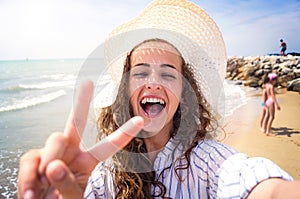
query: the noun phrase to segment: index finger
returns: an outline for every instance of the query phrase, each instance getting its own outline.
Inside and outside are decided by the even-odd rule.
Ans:
[[[95,145],[90,149],[87,151],[95,158],[99,161],[103,161],[117,152],[127,145],[136,135],[140,132],[144,125],[144,121],[142,117],[138,116],[135,116],[128,121],[124,124],[118,129]]]
[[[94,86],[92,82],[91,81],[87,81],[82,84],[81,87],[76,103],[73,110],[71,112],[65,127],[64,133],[66,136],[70,144],[75,146],[79,146],[84,129],[86,125],[89,109],[91,100],[92,100]]]
[[[90,80],[82,84],[76,104],[74,108],[71,112],[67,121],[63,135],[59,133],[51,135],[47,140],[44,149],[42,150],[41,161],[39,168],[39,173],[43,173],[45,169],[49,162],[53,161],[55,159],[61,159],[65,152],[67,145],[76,147],[80,147],[79,146],[81,139],[86,123],[88,115],[89,108],[93,93],[93,84]]]

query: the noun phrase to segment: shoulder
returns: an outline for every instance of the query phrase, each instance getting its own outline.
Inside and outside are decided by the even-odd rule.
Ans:
[[[190,167],[193,178],[199,180],[195,182],[197,186],[203,186],[208,194],[214,198],[215,198],[217,191],[219,175],[219,171],[224,162],[230,157],[238,152],[234,149],[230,147],[211,139],[206,139],[199,142],[196,147],[192,151],[190,157]]]
[[[268,83],[266,85],[266,90],[269,90],[273,88],[272,84]]]
[[[196,147],[193,150],[191,154],[191,159],[195,165],[202,165],[204,164],[213,169],[213,170],[217,170],[227,158],[239,152],[236,151],[236,150],[228,146],[211,139],[207,139],[200,141]]]
[[[259,157],[255,157],[249,158],[246,154],[238,153],[228,158],[222,165],[219,171],[218,192],[218,197],[223,198],[246,198],[251,191],[256,185],[264,180],[271,178],[281,178],[287,180],[292,180],[291,176],[284,171],[274,163],[266,158]]]
[[[193,151],[194,151],[194,153],[198,155],[207,156],[211,158],[219,158],[226,159],[232,155],[238,153],[235,149],[226,145],[216,141],[212,139],[207,139],[200,141]]]

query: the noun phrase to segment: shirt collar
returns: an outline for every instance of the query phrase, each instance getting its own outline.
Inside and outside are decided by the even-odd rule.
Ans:
[[[180,141],[173,138],[170,138],[170,139],[162,151],[159,152],[154,162],[154,164],[153,166],[155,171],[158,172],[162,171],[164,169],[172,165],[175,160],[182,155],[184,151],[182,146],[180,143]]]

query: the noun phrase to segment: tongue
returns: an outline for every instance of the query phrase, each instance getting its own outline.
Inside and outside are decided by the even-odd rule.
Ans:
[[[155,116],[157,115],[162,111],[163,107],[162,105],[158,104],[146,104],[145,109],[144,109],[146,113],[150,116]]]

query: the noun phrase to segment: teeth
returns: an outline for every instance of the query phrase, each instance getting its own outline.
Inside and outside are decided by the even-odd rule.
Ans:
[[[157,98],[144,98],[141,103],[143,104],[150,103],[159,103],[163,105],[164,104],[166,103],[161,99]]]

